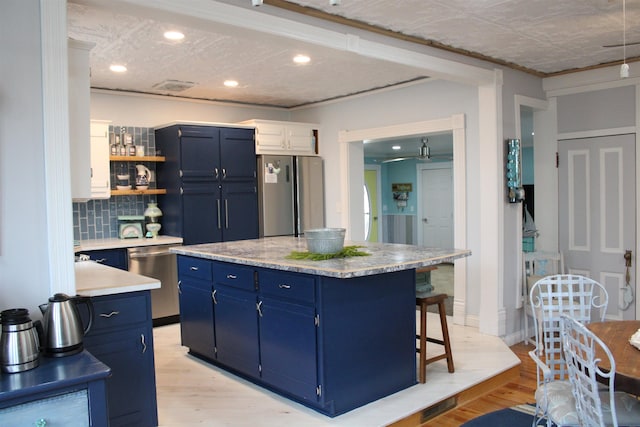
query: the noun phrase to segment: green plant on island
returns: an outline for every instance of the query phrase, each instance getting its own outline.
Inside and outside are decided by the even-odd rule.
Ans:
[[[370,254],[364,251],[358,250],[364,246],[352,245],[354,246],[345,246],[341,251],[334,253],[323,254],[319,253],[314,253],[306,251],[293,251],[285,258],[289,259],[302,260],[307,260],[318,261],[339,258],[353,257],[360,256],[369,256]]]

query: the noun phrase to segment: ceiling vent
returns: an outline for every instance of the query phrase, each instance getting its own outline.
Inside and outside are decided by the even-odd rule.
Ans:
[[[193,87],[195,84],[194,82],[190,82],[175,80],[166,80],[153,86],[154,89],[159,90],[164,90],[174,92],[180,92]]]

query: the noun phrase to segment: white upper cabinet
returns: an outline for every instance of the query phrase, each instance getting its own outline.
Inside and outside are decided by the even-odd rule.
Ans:
[[[308,123],[287,122],[263,120],[250,120],[241,123],[255,126],[256,154],[311,155],[317,155],[316,150],[316,135],[319,125]]]
[[[90,130],[91,185],[91,199],[106,199],[110,197],[110,177],[109,144],[109,136],[108,132],[109,122],[103,121],[91,121]]]
[[[94,44],[70,39],[68,43],[69,81],[69,123],[71,194],[74,201],[84,201],[91,198],[90,119],[90,76],[89,53]]]

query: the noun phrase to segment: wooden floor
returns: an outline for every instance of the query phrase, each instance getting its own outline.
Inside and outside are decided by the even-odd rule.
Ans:
[[[486,413],[526,403],[535,403],[534,395],[536,386],[536,368],[528,353],[534,346],[520,343],[510,347],[513,352],[521,359],[520,374],[517,378],[471,401],[421,424],[421,427],[458,427],[463,423]]]

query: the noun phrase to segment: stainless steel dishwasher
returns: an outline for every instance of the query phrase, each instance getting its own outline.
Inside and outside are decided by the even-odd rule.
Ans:
[[[152,312],[153,324],[156,326],[179,322],[179,311],[177,266],[176,255],[169,252],[170,248],[178,245],[173,245],[160,245],[136,247],[128,248],[128,268],[130,272],[154,278],[161,282],[161,288],[151,290]]]

